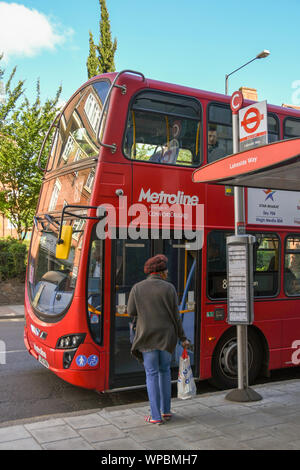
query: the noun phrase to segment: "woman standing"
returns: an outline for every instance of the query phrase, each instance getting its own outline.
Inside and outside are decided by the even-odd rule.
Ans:
[[[148,275],[146,279],[134,285],[128,299],[127,311],[132,320],[136,322],[136,331],[131,350],[132,354],[140,361],[144,363],[148,396],[150,402],[151,416],[146,417],[146,422],[161,424],[163,420],[171,418],[171,370],[170,370],[172,354],[175,350],[178,338],[181,342],[183,347],[187,347],[191,344],[186,338],[179,315],[177,294],[174,286],[166,281],[168,273],[166,256],[159,254],[147,260],[144,266],[144,272]]]

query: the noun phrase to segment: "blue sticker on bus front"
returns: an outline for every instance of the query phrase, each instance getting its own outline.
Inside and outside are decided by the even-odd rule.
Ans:
[[[76,359],[76,363],[79,367],[83,367],[86,366],[87,362],[87,360],[86,356],[82,355],[79,355]]]
[[[91,355],[90,357],[89,355],[88,361],[88,365],[92,367],[96,366],[98,364],[99,358],[97,355]]]

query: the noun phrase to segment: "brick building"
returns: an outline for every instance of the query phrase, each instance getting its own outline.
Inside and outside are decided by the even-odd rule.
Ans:
[[[17,233],[15,229],[11,223],[4,215],[0,213],[0,237],[6,237],[10,236],[16,238],[17,238]]]

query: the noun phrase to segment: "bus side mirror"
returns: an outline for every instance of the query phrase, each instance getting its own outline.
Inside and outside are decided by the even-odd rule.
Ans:
[[[70,251],[72,238],[72,234],[73,230],[71,225],[65,225],[62,227],[60,239],[57,241],[56,252],[56,258],[61,259],[68,259]]]

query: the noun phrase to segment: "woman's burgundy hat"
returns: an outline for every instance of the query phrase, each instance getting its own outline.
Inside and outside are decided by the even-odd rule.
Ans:
[[[166,256],[162,254],[159,254],[147,260],[144,266],[144,273],[147,274],[164,271],[167,269],[167,264],[168,260]]]

